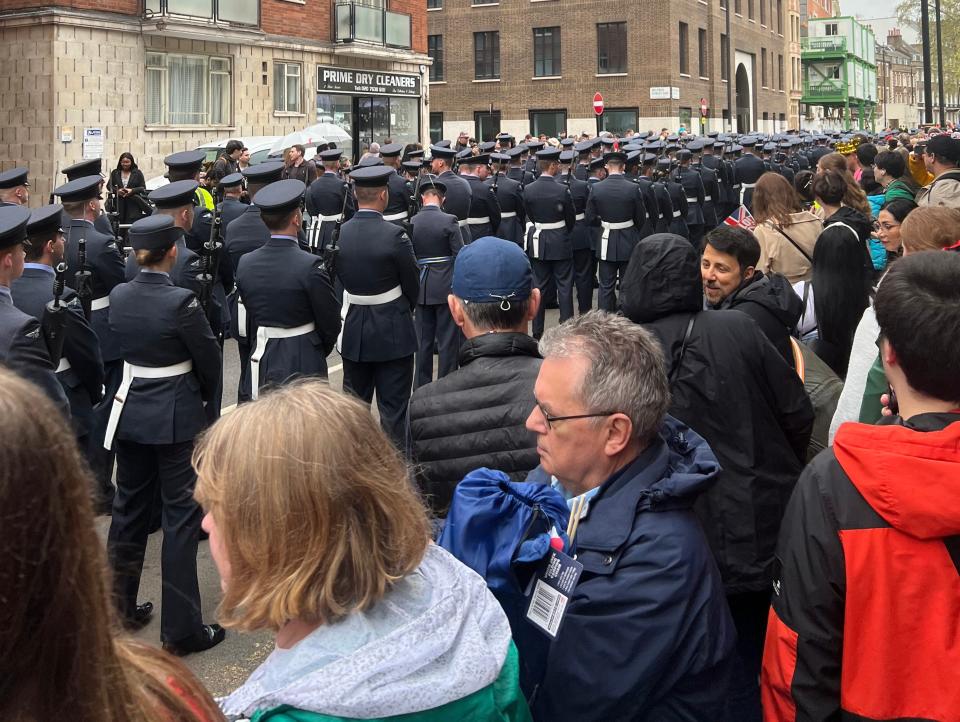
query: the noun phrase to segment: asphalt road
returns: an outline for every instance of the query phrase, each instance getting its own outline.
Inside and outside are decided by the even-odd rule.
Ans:
[[[184,661],[215,696],[222,696],[237,688],[274,648],[272,632],[240,633],[228,630],[225,641],[209,651],[184,657]],[[159,624],[161,601],[160,551],[162,542],[162,531],[150,536],[144,564],[139,595],[139,602],[152,601],[155,607],[154,617],[150,624],[135,636],[159,647]],[[198,577],[203,609],[203,619],[208,623],[216,621],[216,608],[221,596],[220,581],[206,541],[201,541],[198,552]],[[224,350],[224,376],[223,408],[226,413],[235,405],[239,375],[239,359],[235,342],[227,340]],[[334,352],[328,359],[329,379],[333,388],[342,389],[342,368],[340,356]],[[99,517],[97,521],[98,529],[105,544],[110,517]],[[559,317],[557,310],[548,310],[546,322],[547,327],[558,324]]]

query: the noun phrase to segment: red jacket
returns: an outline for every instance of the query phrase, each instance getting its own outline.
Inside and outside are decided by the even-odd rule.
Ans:
[[[787,509],[780,536],[761,681],[765,722],[932,720],[939,722],[960,722],[960,414],[919,414],[903,425],[872,426],[846,423],[838,432],[833,449],[821,453],[802,474]]]

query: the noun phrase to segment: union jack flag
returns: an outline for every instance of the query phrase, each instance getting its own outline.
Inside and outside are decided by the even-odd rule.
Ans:
[[[744,228],[750,231],[754,231],[756,227],[756,223],[754,218],[747,208],[741,204],[738,209],[725,219],[724,222],[726,225]]]

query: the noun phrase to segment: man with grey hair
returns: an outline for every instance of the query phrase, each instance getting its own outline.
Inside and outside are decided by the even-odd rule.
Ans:
[[[735,636],[719,573],[692,507],[696,497],[713,483],[720,468],[704,439],[666,414],[671,399],[662,353],[654,335],[624,318],[596,310],[547,331],[539,345],[543,360],[534,390],[535,405],[525,424],[536,434],[541,467],[569,495],[586,499],[572,546],[583,569],[549,653],[540,685],[530,702],[534,718],[559,722],[581,720],[715,720],[721,718]]]

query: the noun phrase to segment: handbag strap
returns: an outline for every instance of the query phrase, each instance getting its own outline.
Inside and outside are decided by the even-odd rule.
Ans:
[[[813,259],[795,240],[791,238],[779,224],[774,223],[773,225],[775,229],[791,243],[796,250],[798,250],[811,265],[813,264]]]
[[[692,334],[695,322],[696,314],[691,314],[687,324],[684,336],[682,342],[679,356],[676,363],[670,373],[668,381],[671,388],[676,381],[680,371],[685,353]]]

